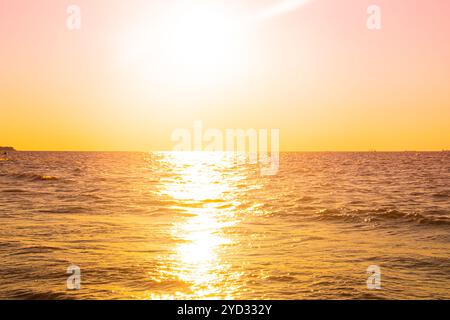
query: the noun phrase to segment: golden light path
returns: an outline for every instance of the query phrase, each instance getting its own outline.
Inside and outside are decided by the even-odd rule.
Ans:
[[[233,226],[237,221],[232,203],[236,200],[231,183],[241,180],[236,176],[232,179],[224,177],[226,169],[233,164],[223,153],[194,153],[175,152],[166,154],[164,160],[172,166],[173,173],[177,178],[163,183],[161,193],[169,196],[175,200],[177,204],[172,209],[185,213],[186,218],[174,224],[172,231],[172,238],[180,240],[172,256],[167,259],[167,263],[161,271],[161,276],[174,278],[189,285],[189,292],[178,292],[169,296],[151,298],[184,298],[207,299],[222,298],[233,299],[233,293],[237,288],[232,286],[239,274],[230,272],[229,267],[221,255],[224,246],[232,244],[230,240],[224,233],[224,228]]]

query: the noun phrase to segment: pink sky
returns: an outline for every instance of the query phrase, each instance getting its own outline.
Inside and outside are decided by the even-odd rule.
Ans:
[[[240,58],[228,61],[229,67],[202,74],[201,84],[187,68],[188,75],[178,74],[158,59],[158,45],[153,39],[156,24],[183,1],[114,1],[2,0],[0,4],[0,112],[3,124],[0,128],[0,145],[10,144],[22,149],[79,150],[147,150],[170,149],[170,132],[179,127],[190,127],[194,120],[201,119],[207,126],[222,128],[281,128],[283,150],[402,150],[406,149],[437,150],[450,147],[450,100],[448,90],[450,79],[450,0],[386,0],[315,0],[293,11],[264,20],[243,36],[244,42],[235,46]],[[229,18],[252,15],[280,2],[275,0],[189,1],[190,5],[219,4]],[[120,63],[124,48],[131,46],[122,39],[140,25],[148,46],[148,54],[125,66]],[[78,4],[82,11],[82,29],[70,32],[66,27],[66,9],[69,4]],[[377,4],[382,9],[382,30],[375,31],[366,29],[367,6]]]

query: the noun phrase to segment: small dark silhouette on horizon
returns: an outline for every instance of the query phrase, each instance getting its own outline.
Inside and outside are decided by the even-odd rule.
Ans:
[[[12,147],[1,147],[0,145],[0,152],[1,152],[0,154],[4,156],[7,156],[8,154],[8,152],[12,152],[17,151]]]
[[[0,145],[0,151],[8,152],[9,151],[17,151],[12,147],[1,147]]]

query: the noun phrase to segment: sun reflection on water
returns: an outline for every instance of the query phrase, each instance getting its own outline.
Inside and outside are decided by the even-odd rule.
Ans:
[[[173,173],[171,177],[162,181],[160,193],[177,201],[173,209],[183,213],[185,217],[173,224],[172,237],[178,241],[172,255],[166,259],[166,265],[160,271],[162,278],[174,278],[186,284],[190,289],[177,291],[171,298],[192,298],[204,299],[223,298],[232,299],[237,288],[232,286],[239,274],[231,272],[230,267],[224,260],[223,253],[233,242],[226,236],[225,229],[236,224],[238,220],[232,204],[237,204],[235,182],[239,180],[235,175],[231,179],[227,179],[227,170],[234,165],[223,153],[199,153],[168,153],[164,155],[164,160],[172,169]]]

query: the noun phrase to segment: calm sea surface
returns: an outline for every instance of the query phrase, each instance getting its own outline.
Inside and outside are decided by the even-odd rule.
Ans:
[[[278,175],[262,177],[256,165],[235,165],[226,155],[219,153],[123,153],[17,152],[0,159],[0,298],[23,299],[39,298],[46,299],[189,299],[208,298],[261,299],[450,298],[450,153],[282,153]],[[67,269],[72,263],[81,268],[81,291],[66,290]],[[370,264],[381,267],[381,290],[367,289],[367,268]]]

